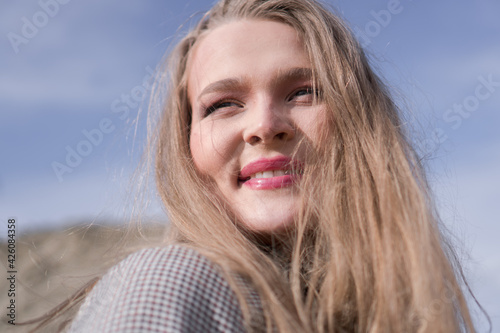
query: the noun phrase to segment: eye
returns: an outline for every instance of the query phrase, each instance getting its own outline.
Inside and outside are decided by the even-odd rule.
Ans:
[[[302,89],[298,91],[293,95],[295,96],[301,96],[306,95],[314,93],[313,92],[312,88],[305,88],[307,89]]]
[[[204,117],[208,116],[214,112],[219,110],[224,109],[236,107],[238,108],[241,107],[241,104],[235,101],[229,100],[221,100],[223,101],[218,101],[209,106],[204,108]]]
[[[301,104],[305,103],[310,104],[312,104],[315,99],[320,97],[320,91],[311,87],[303,87],[296,90],[288,97],[288,101],[290,102],[294,101]]]

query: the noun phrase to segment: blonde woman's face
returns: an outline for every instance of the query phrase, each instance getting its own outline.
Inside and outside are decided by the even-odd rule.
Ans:
[[[188,92],[192,110],[192,119],[190,139],[190,148],[194,162],[199,171],[214,180],[234,213],[249,228],[257,232],[278,232],[293,225],[300,201],[300,194],[298,188],[305,159],[305,147],[313,147],[318,144],[319,126],[325,119],[325,107],[314,99],[313,83],[311,77],[312,69],[301,40],[293,28],[285,24],[269,21],[242,20],[230,22],[218,27],[203,37],[194,48],[188,68]],[[292,154],[301,140],[310,144],[301,145],[292,159]]]

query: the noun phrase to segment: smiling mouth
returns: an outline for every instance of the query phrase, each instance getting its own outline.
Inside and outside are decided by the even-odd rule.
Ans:
[[[299,180],[304,172],[304,163],[287,156],[282,155],[269,158],[264,157],[253,161],[243,167],[238,176],[238,185],[253,190],[269,190],[290,187]]]
[[[238,181],[243,183],[249,180],[258,179],[267,179],[286,176],[298,175],[302,175],[303,173],[303,169],[295,170],[287,169],[283,170],[282,169],[278,170],[270,170],[266,171],[258,172],[242,179],[241,175],[238,179]]]
[[[304,165],[301,161],[293,160],[285,155],[273,158],[262,158],[247,165],[240,171],[238,178],[238,186],[243,186],[252,190],[268,190],[279,189],[292,186],[299,180],[300,180],[304,172]]]

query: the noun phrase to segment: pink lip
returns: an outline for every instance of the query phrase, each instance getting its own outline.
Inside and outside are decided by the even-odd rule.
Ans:
[[[302,169],[303,163],[296,160],[292,160],[290,157],[284,156],[280,156],[272,158],[262,158],[252,162],[243,167],[239,176],[239,180],[244,186],[248,186],[249,188],[262,190],[267,189],[276,189],[290,186],[300,178],[301,174],[293,174],[280,176],[269,178],[262,178],[246,179],[252,175],[259,172],[279,170],[288,170],[293,169],[295,170]]]

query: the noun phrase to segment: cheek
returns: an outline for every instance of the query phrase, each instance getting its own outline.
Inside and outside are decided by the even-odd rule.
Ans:
[[[203,174],[209,174],[211,169],[210,164],[212,162],[210,158],[210,154],[204,146],[204,142],[199,129],[192,129],[190,136],[190,149],[194,164],[199,171]]]
[[[190,137],[190,150],[195,165],[199,171],[203,174],[209,175],[213,178],[217,178],[219,173],[223,170],[227,168],[230,163],[231,157],[230,141],[227,135],[224,131],[218,131],[210,125],[209,128],[202,126],[197,127],[193,128]]]
[[[326,107],[318,107],[318,109],[311,113],[306,114],[304,113],[300,114],[297,120],[298,123],[305,136],[309,139],[314,146],[319,147],[322,135],[328,126],[327,124],[328,122],[326,111]]]

